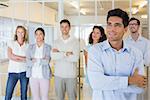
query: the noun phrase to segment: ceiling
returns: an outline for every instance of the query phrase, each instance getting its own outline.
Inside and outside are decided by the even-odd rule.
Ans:
[[[81,9],[87,14],[79,13],[82,15],[86,16],[90,16],[95,15],[96,12],[95,11],[96,7],[95,9],[95,0],[80,0],[80,9]],[[112,0],[97,0],[97,15],[102,15],[102,16],[107,14],[108,10],[110,10],[112,7]],[[79,14],[78,12],[78,8],[75,8],[75,7],[78,2],[71,4],[71,3],[79,0],[64,0],[64,11],[65,15],[72,16],[78,15]],[[130,5],[129,7],[130,3],[130,0],[115,0],[114,4],[115,8],[119,8],[123,9],[129,13],[130,9],[129,11]],[[136,9],[138,9],[139,5],[143,2],[148,0],[132,0],[132,7]],[[147,14],[147,5],[143,6],[145,7],[139,8],[139,11],[135,14],[133,15],[140,15]],[[56,2],[52,2],[50,3],[46,2],[45,5],[56,10],[58,10],[58,3]]]
[[[107,15],[107,13],[111,8],[112,10],[112,2],[113,0],[63,0],[64,2],[64,14],[67,16],[75,16],[79,15],[79,10],[77,9],[80,9],[80,14],[84,16],[93,16],[97,14],[98,15],[103,16]],[[148,10],[147,9],[147,3],[144,7],[140,8],[139,9],[139,5],[146,1],[149,1],[147,0],[131,0],[132,2],[132,8],[135,10],[136,9],[140,10],[136,13],[132,15],[147,15]],[[114,3],[115,8],[119,8],[123,9],[129,13],[130,11],[130,0],[114,0]],[[28,0],[28,2],[45,2],[45,4],[46,6],[56,10],[58,10],[58,0]],[[2,2],[7,2],[12,0],[0,0],[0,4]],[[12,1],[16,1],[21,2],[25,0],[14,0]],[[78,1],[79,1],[80,8],[78,8]],[[96,1],[97,3],[97,8],[94,7],[96,7],[95,2]],[[95,12],[95,9],[97,9],[97,12]]]

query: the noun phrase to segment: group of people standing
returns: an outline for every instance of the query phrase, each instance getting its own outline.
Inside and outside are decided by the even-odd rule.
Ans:
[[[34,44],[30,44],[29,46],[27,39],[27,30],[22,26],[17,26],[16,30],[15,35],[14,41],[11,41],[8,45],[8,55],[9,61],[8,74],[8,78],[6,88],[6,93],[5,100],[11,100],[14,89],[19,79],[20,83],[21,97],[21,100],[27,100],[27,95],[28,83],[29,83],[32,95],[33,100],[49,100],[49,93],[50,79],[52,75],[50,65],[50,61],[52,57],[54,61],[55,70],[54,74],[55,78],[55,89],[57,97],[57,100],[64,100],[65,96],[65,92],[66,90],[68,94],[68,98],[71,100],[75,100],[77,96],[76,92],[77,90],[77,78],[76,80],[77,74],[77,68],[76,68],[79,57],[79,41],[75,38],[70,36],[69,32],[71,28],[70,22],[66,19],[65,19],[60,22],[60,29],[62,33],[61,37],[57,40],[55,42],[53,46],[53,48],[49,45],[44,42],[45,34],[45,33],[44,29],[39,27],[35,31],[35,35],[36,43]]]
[[[48,100],[48,96],[49,86],[50,81],[49,80],[51,76],[49,63],[51,58],[50,54],[51,48],[52,47],[45,43],[44,42],[45,33],[44,30],[42,28],[38,28],[35,30],[35,34],[36,42],[35,44],[28,45],[27,38],[27,30],[22,26],[17,26],[16,30],[15,35],[14,41],[11,41],[8,46],[9,68],[8,66],[8,78],[6,88],[6,93],[5,100],[11,100],[13,92],[14,89],[19,79],[20,83],[21,99],[22,100],[27,100],[27,95],[28,83],[30,83],[30,86],[33,97],[34,100],[40,100],[40,96],[42,100]],[[41,93],[41,97],[40,95]]]
[[[86,77],[85,86],[90,90],[85,92],[91,92],[93,100],[136,100],[137,94],[142,92],[147,85],[147,78],[144,74],[144,65],[149,66],[148,56],[150,58],[150,54],[148,51],[150,48],[150,44],[148,40],[141,36],[138,31],[140,25],[140,21],[134,17],[129,20],[128,14],[124,11],[120,9],[113,9],[108,12],[107,18],[106,35],[103,26],[94,26],[92,31],[89,37],[89,44],[84,50],[86,70]],[[5,100],[11,100],[14,89],[19,79],[20,82],[21,100],[27,100],[27,96],[28,82],[31,89],[33,100],[49,100],[49,92],[50,80],[52,75],[50,65],[51,57],[54,61],[55,88],[57,100],[64,100],[66,91],[69,100],[76,100],[77,94],[77,63],[79,59],[80,47],[78,39],[75,38],[70,35],[71,24],[67,19],[63,19],[60,23],[61,36],[55,41],[53,46],[48,45],[44,41],[45,36],[45,32],[43,28],[37,28],[35,31],[35,35],[36,43],[29,45],[27,40],[28,36],[27,31],[23,26],[17,26],[15,34],[14,41],[11,41],[8,45],[8,55],[9,61],[8,74],[8,78],[6,88],[6,93]],[[123,36],[127,31],[129,26],[131,34],[127,39],[123,40]]]

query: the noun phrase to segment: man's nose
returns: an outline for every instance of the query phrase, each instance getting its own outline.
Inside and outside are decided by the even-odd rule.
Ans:
[[[116,28],[113,24],[111,27],[111,31],[115,31],[116,29]]]

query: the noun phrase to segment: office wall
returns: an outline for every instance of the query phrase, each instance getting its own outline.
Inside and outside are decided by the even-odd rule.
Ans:
[[[12,18],[23,20],[28,20],[34,22],[42,23],[47,24],[55,25],[56,21],[55,23],[56,19],[55,16],[57,15],[57,11],[56,11],[53,9],[49,8],[45,6],[44,8],[44,12],[42,12],[42,4],[34,2],[35,3],[19,2],[13,2],[15,3],[10,2],[9,5],[9,7],[3,8],[0,9],[0,16]]]
[[[97,17],[97,21],[95,20],[95,16],[79,16],[81,17],[75,16],[64,16],[69,19],[72,25],[81,25],[90,26],[91,25],[92,26],[97,24],[102,25],[105,29],[106,25],[106,17],[108,16],[99,16]],[[143,36],[147,38],[149,38],[148,28],[147,30],[148,26],[147,28],[148,22],[147,20],[149,19],[141,18],[140,14],[139,16],[132,16],[138,18],[140,20],[141,24],[139,31],[140,34],[141,32]],[[129,30],[126,35],[125,33],[125,37],[129,35]]]

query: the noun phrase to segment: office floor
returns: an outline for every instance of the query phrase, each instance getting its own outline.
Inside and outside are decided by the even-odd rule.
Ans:
[[[4,100],[5,95],[5,91],[7,78],[7,73],[8,63],[4,63],[6,64],[0,64],[0,100]],[[78,86],[77,93],[77,100],[87,100],[91,100],[91,96],[92,95],[88,94],[89,88],[85,85],[83,85],[84,81],[83,80],[85,79],[81,78],[80,94],[80,99],[79,98],[79,82],[77,86]],[[57,100],[56,97],[54,85],[54,77],[52,77],[50,84],[49,96],[49,100]],[[20,100],[20,88],[19,81],[16,87],[13,95],[13,99],[11,100]],[[29,88],[28,91],[28,100],[31,100],[31,92]],[[67,100],[67,96],[66,94],[66,99],[64,100]]]

